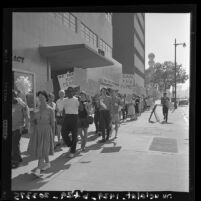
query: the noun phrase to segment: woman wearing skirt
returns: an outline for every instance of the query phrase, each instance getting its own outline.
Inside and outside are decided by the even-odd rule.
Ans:
[[[54,153],[54,140],[53,138],[55,130],[55,118],[53,109],[47,104],[48,98],[48,94],[44,91],[39,91],[38,94],[39,99],[40,103],[40,107],[38,112],[36,112],[33,121],[33,132],[30,139],[27,152],[32,156],[38,159],[38,166],[34,172],[35,175],[39,177],[41,170],[46,170],[50,168],[49,155],[53,155]]]
[[[135,118],[135,106],[134,108],[135,101],[132,99],[130,103],[128,105],[128,115],[131,119],[132,120],[136,119]]]

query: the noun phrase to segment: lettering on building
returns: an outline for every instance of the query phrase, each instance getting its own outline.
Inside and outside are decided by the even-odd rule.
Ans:
[[[24,57],[14,55],[13,57],[13,61],[21,63],[24,63]]]

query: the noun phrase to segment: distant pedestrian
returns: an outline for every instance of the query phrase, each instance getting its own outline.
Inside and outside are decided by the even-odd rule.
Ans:
[[[46,170],[50,168],[49,155],[53,155],[54,153],[54,140],[53,140],[55,129],[55,117],[53,109],[47,104],[48,100],[48,95],[46,91],[40,91],[39,90],[38,95],[40,102],[40,107],[38,112],[36,112],[33,118],[33,132],[30,139],[27,151],[34,157],[38,159],[38,166],[34,172],[35,176],[39,176],[41,172],[41,170]]]
[[[62,124],[62,128],[61,131],[62,137],[67,146],[70,147],[70,152],[68,156],[69,157],[71,158],[74,157],[76,151],[77,139],[78,121],[78,112],[79,104],[78,97],[77,99],[74,95],[74,92],[72,87],[69,87],[68,90],[68,97],[66,98],[64,98],[64,109],[65,111],[64,120]],[[72,134],[72,138],[70,138],[70,133]]]
[[[22,160],[20,150],[20,143],[21,135],[23,131],[23,129],[29,130],[30,124],[30,117],[29,110],[27,105],[22,99],[18,97],[16,92],[14,90],[12,93],[12,168],[17,168]]]
[[[138,96],[135,100],[135,112],[137,116],[140,116],[140,101]]]
[[[167,96],[167,93],[164,93],[162,98],[161,99],[162,108],[163,112],[164,120],[167,124],[168,116],[168,112],[169,108],[170,100]]]

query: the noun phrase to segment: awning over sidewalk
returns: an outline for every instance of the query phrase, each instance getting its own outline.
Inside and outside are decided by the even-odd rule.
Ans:
[[[53,70],[60,70],[68,68],[76,67],[81,68],[92,68],[105,66],[109,66],[115,64],[110,59],[106,57],[101,55],[96,51],[85,44],[74,44],[72,45],[52,46],[43,47],[39,47],[39,51],[42,56],[47,57],[51,64],[52,71]]]

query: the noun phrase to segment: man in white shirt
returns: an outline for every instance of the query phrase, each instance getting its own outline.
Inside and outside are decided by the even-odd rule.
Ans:
[[[78,113],[79,103],[78,99],[74,96],[73,95],[73,89],[74,88],[70,87],[68,89],[68,97],[63,99],[64,109],[65,113],[61,131],[62,137],[67,146],[70,147],[70,152],[69,156],[70,158],[74,157],[75,151],[76,153],[77,135],[77,129]],[[72,137],[72,141],[71,139],[69,136],[69,135],[71,131]]]

